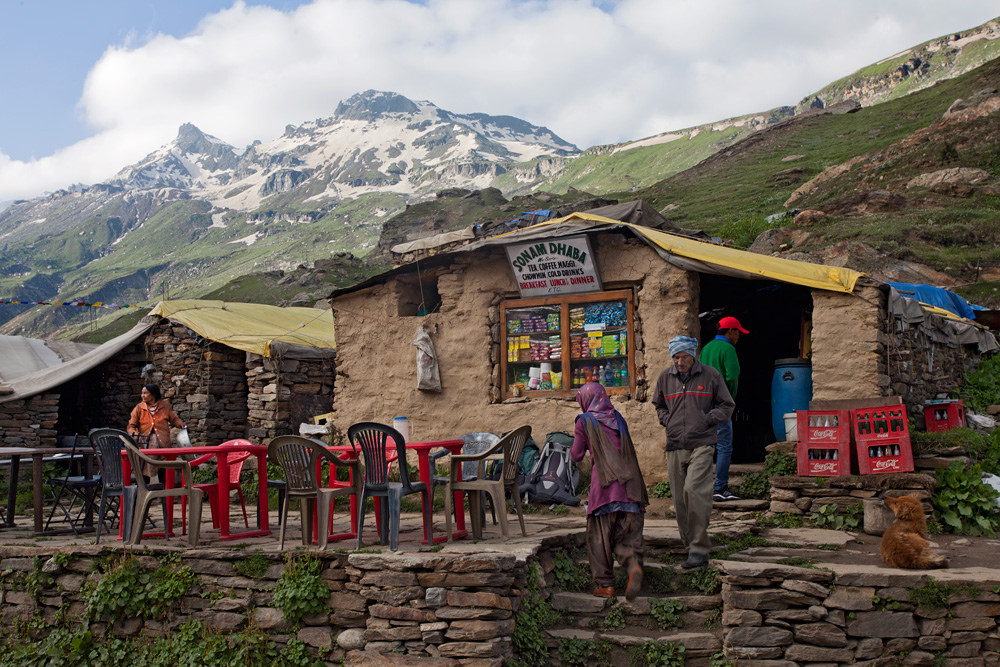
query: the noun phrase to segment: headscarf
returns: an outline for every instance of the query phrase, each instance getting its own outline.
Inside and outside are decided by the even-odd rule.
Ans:
[[[617,411],[613,407],[604,387],[598,383],[588,382],[578,389],[576,399],[583,412],[591,414],[598,421],[615,430],[619,430],[618,417]]]
[[[699,345],[697,339],[687,336],[681,335],[677,335],[670,340],[668,344],[669,355],[672,357],[678,353],[685,352],[697,358],[696,353]]]

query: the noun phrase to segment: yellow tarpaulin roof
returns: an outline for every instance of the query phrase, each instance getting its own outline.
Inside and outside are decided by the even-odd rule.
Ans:
[[[174,300],[161,302],[149,313],[182,323],[203,337],[231,347],[264,356],[272,356],[271,343],[276,342],[305,347],[324,349],[335,349],[334,325],[331,311],[300,307],[289,307],[285,308],[267,305],[206,300]]]
[[[539,230],[545,227],[575,221],[588,221],[596,223],[626,226],[660,250],[662,254],[671,255],[706,264],[760,277],[819,289],[849,293],[853,292],[857,280],[865,274],[847,268],[816,264],[763,255],[707,243],[642,226],[584,213],[573,213],[567,216],[538,224],[495,237],[499,239],[508,235],[521,235],[527,230]]]

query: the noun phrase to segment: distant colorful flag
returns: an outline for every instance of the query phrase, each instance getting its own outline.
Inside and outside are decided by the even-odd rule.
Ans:
[[[59,301],[28,301],[5,299],[0,299],[0,304],[29,305],[43,305],[66,306],[91,307],[109,309],[113,310],[131,308],[138,308],[143,306],[125,304],[121,305],[113,303],[109,304],[102,302],[89,303],[80,301],[57,302]]]

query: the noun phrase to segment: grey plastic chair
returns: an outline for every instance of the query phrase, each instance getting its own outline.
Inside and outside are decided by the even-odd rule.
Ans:
[[[149,464],[157,468],[180,471],[182,487],[164,488],[160,484],[148,484],[141,473],[135,475],[137,492],[135,502],[136,510],[131,525],[131,534],[128,540],[129,545],[138,545],[142,539],[143,528],[153,501],[159,498],[188,498],[188,538],[191,546],[197,546],[199,539],[202,511],[203,491],[193,487],[191,466],[187,460],[164,460],[148,456],[140,451],[130,439],[121,436],[121,441],[133,470],[141,471],[143,464]]]
[[[478,454],[461,454],[451,456],[452,468],[445,496],[446,531],[450,542],[452,534],[451,525],[451,508],[454,491],[469,491],[470,516],[474,538],[481,539],[482,531],[481,494],[476,492],[484,492],[490,495],[498,512],[502,534],[505,538],[509,536],[505,497],[505,491],[510,490],[514,507],[520,523],[522,535],[527,536],[523,516],[523,510],[518,492],[517,475],[518,460],[525,444],[531,433],[531,426],[526,425],[518,428],[505,435],[491,447]],[[503,460],[500,478],[495,480],[485,478],[486,463],[502,453]],[[478,466],[477,479],[468,481],[457,481],[457,465],[462,465],[464,474],[464,466],[469,463],[473,463]]]
[[[357,548],[361,549],[364,518],[368,498],[381,498],[380,543],[385,545],[387,530],[391,550],[396,551],[398,546],[401,505],[401,499],[405,494],[420,493],[427,522],[433,522],[430,491],[424,482],[411,482],[406,461],[404,436],[391,427],[373,422],[361,422],[348,427],[348,440],[361,450],[364,460],[364,483],[359,513]],[[387,447],[389,437],[395,442],[401,482],[389,482]],[[432,544],[430,525],[425,524],[424,528],[428,544]]]
[[[462,454],[479,454],[497,443],[500,439],[499,435],[489,432],[469,432],[460,437],[465,443],[461,451]],[[472,480],[477,479],[479,467],[477,462],[465,462],[462,468],[462,474],[463,480]],[[431,493],[433,499],[437,487],[447,485],[450,477],[433,475]],[[451,454],[450,450],[442,449],[431,454],[432,469],[436,470],[438,458]],[[482,500],[489,500],[493,525],[497,525],[496,509],[492,503],[492,497],[482,494]],[[481,505],[481,518],[485,523],[485,501]]]
[[[101,485],[100,498],[97,514],[96,543],[99,544],[102,529],[110,511],[112,519],[108,525],[109,531],[114,525],[114,517],[120,513],[120,520],[126,520],[124,508],[120,508],[120,500],[124,495],[129,480],[124,479],[121,455],[123,438],[135,445],[135,442],[129,434],[122,430],[111,428],[99,428],[90,430],[88,435],[99,465]],[[127,540],[130,533],[130,524],[127,520],[122,526],[123,538]]]
[[[329,540],[330,509],[332,501],[338,497],[353,495],[359,499],[361,495],[361,480],[358,460],[342,460],[329,451],[321,440],[297,435],[286,435],[273,438],[268,445],[268,458],[283,469],[285,476],[285,488],[279,502],[280,546],[283,550],[287,520],[288,507],[292,498],[300,499],[302,523],[302,543],[307,546],[311,544],[312,512],[312,500],[317,504],[318,549],[325,549]],[[317,471],[322,461],[327,461],[339,468],[349,469],[352,484],[329,488],[322,487]]]

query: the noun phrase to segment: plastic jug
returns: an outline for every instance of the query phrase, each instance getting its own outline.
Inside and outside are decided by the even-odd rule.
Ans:
[[[403,436],[405,441],[408,442],[411,440],[410,424],[407,417],[397,417],[393,419],[392,427],[396,430]]]

